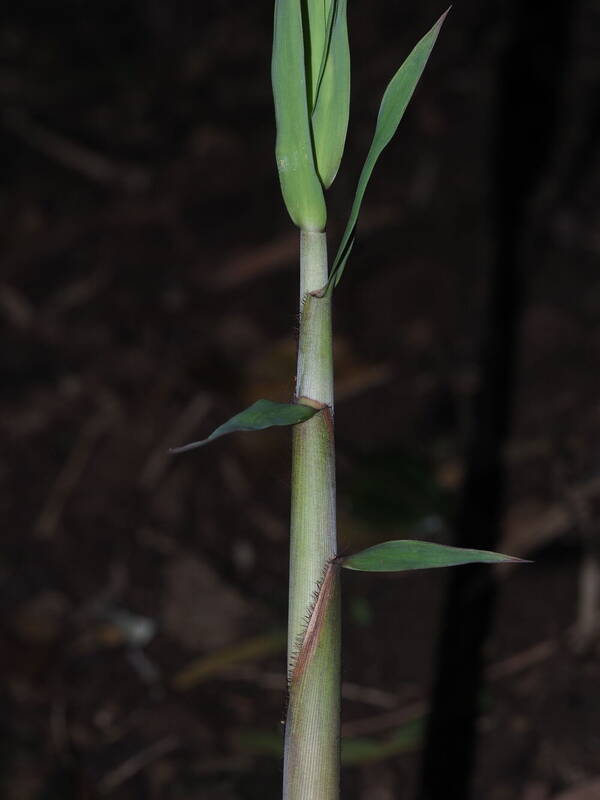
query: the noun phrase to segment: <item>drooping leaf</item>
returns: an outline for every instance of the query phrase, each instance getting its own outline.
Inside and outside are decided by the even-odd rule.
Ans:
[[[389,736],[383,739],[367,737],[341,739],[341,762],[347,766],[380,762],[397,755],[419,749],[423,739],[425,716],[409,721],[395,731]]]
[[[289,426],[304,422],[312,417],[319,410],[303,404],[285,404],[262,399],[257,401],[245,410],[237,414],[225,423],[215,429],[210,436],[205,439],[182,446],[170,449],[172,453],[183,453],[202,446],[220,437],[230,433],[241,431],[257,431],[276,426]]]
[[[350,95],[350,56],[347,25],[347,0],[331,0],[323,60],[316,88],[311,122],[317,171],[324,187],[329,188],[337,174],[345,146],[349,115]]]
[[[337,286],[342,274],[354,242],[355,230],[363,198],[374,167],[381,153],[394,135],[426,65],[448,11],[446,11],[429,31],[417,44],[389,83],[383,96],[378,115],[374,137],[359,179],[349,219],[336,256],[333,263],[329,282],[329,286]]]
[[[173,688],[178,691],[186,691],[211,678],[241,663],[256,661],[284,650],[287,639],[286,632],[281,629],[270,633],[251,637],[219,649],[195,659],[180,670],[174,677],[172,683]]]
[[[451,506],[451,495],[438,482],[433,467],[416,453],[404,449],[387,447],[379,450],[355,451],[351,477],[348,486],[346,504],[353,518],[367,522],[373,527],[388,528],[392,526],[396,534],[419,537],[426,534],[428,527],[431,535],[431,526],[442,526]],[[352,453],[352,449],[347,443],[345,448]]]
[[[276,146],[276,159],[284,201],[294,223],[304,230],[323,230],[326,220],[326,209],[322,186],[316,170],[313,151],[308,100],[301,0],[275,0],[275,11],[272,63],[272,81],[277,131]]]
[[[472,563],[488,563],[519,562],[523,560],[509,556],[488,551],[456,547],[415,540],[397,540],[382,543],[368,548],[358,553],[338,559],[341,566],[353,570],[375,572],[390,572],[453,566]]]
[[[414,720],[409,721],[385,738],[363,737],[358,738],[342,737],[341,742],[341,764],[348,766],[379,762],[395,756],[401,753],[410,752],[418,749],[422,742],[424,723],[424,716]],[[238,734],[237,741],[240,751],[260,756],[280,759],[283,754],[283,745],[280,733],[256,729],[245,729]]]

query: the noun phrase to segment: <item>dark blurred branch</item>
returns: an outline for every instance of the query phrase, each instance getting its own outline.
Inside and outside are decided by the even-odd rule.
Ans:
[[[553,144],[563,69],[566,58],[569,26],[577,4],[564,0],[550,8],[539,0],[525,3],[515,0],[508,6],[511,17],[510,37],[500,67],[493,167],[495,190],[496,257],[489,279],[489,296],[480,365],[480,388],[474,400],[472,422],[466,456],[466,472],[456,525],[456,543],[461,546],[495,550],[499,542],[504,509],[506,477],[503,452],[510,430],[515,384],[515,368],[518,351],[518,329],[524,293],[524,252],[529,230],[529,206],[544,173]],[[479,566],[452,571],[445,604],[431,714],[427,731],[420,790],[420,800],[436,800],[449,797],[467,799],[475,760],[476,730],[483,677],[483,648],[492,624],[496,590],[493,570]]]
[[[114,185],[131,192],[136,192],[147,188],[150,182],[150,174],[140,166],[115,162],[106,156],[49,129],[32,119],[22,111],[4,111],[2,118],[4,126],[24,141],[32,148],[43,153],[49,158],[95,182]]]

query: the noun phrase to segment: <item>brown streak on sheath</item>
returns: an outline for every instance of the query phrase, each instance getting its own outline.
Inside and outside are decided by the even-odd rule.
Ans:
[[[322,410],[322,412],[330,440],[333,440],[334,429],[333,415],[330,406],[325,406]]]
[[[308,665],[316,649],[326,612],[333,594],[335,575],[338,568],[336,563],[330,561],[327,565],[322,583],[312,610],[302,642],[290,679],[290,690],[294,685],[299,680]]]
[[[296,404],[303,405],[319,410],[327,409],[327,405],[317,400],[315,400],[306,396],[300,396],[295,399]]]

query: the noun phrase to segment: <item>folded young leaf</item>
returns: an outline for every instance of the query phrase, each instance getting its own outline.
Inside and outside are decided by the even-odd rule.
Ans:
[[[307,90],[307,82],[301,0],[275,0],[274,32],[272,60],[272,84],[274,99],[277,132],[276,143],[276,158],[283,198],[293,222],[303,230],[323,230],[326,222],[326,208],[322,185],[317,172],[314,158]]]
[[[448,11],[446,11],[429,31],[417,44],[389,83],[382,100],[371,146],[360,176],[349,219],[336,256],[333,262],[328,287],[338,284],[353,245],[357,221],[365,191],[378,158],[395,133],[426,65]]]
[[[356,554],[340,558],[338,563],[348,569],[373,572],[402,571],[452,566],[473,563],[488,563],[521,562],[522,559],[488,551],[455,547],[415,540],[397,540],[382,543],[363,550]]]
[[[323,186],[327,189],[331,185],[338,171],[344,149],[348,124],[350,96],[350,57],[347,24],[347,0],[331,0],[327,23],[327,37],[322,62],[315,89],[311,120],[316,164],[317,170]]]
[[[306,82],[309,116],[311,115],[315,107],[323,74],[329,51],[335,10],[338,0],[301,0],[306,72]]]
[[[257,431],[276,426],[289,426],[304,422],[316,414],[319,409],[298,403],[294,404],[280,403],[261,399],[214,430],[212,434],[205,439],[179,447],[170,449],[170,453],[182,453],[202,446],[220,437],[230,433],[241,431]]]

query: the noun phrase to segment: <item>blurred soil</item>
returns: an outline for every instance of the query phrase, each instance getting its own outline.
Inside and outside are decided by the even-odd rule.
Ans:
[[[296,238],[281,203],[273,161],[273,124],[269,78],[272,3],[171,3],[155,0],[41,3],[25,0],[6,9],[0,37],[0,139],[5,156],[0,202],[3,222],[0,303],[2,364],[0,498],[4,532],[1,562],[1,796],[13,800],[120,798],[248,800],[278,796],[281,769],[277,754],[283,709],[290,437],[283,431],[239,435],[187,456],[169,457],[167,448],[200,437],[258,396],[287,401],[293,392],[297,290]],[[599,2],[574,4],[568,70],[558,91],[557,140],[520,238],[527,299],[520,332],[515,418],[507,453],[509,492],[503,550],[535,559],[535,565],[503,571],[481,720],[475,796],[494,800],[592,797],[600,772],[600,671],[594,626],[594,552],[600,501],[600,303],[597,140],[600,58],[591,32],[600,20]],[[408,535],[445,541],[461,479],[471,397],[478,386],[478,361],[490,264],[495,252],[490,152],[497,96],[498,64],[512,29],[504,3],[465,3],[453,11],[417,97],[369,190],[355,253],[336,297],[337,408],[341,538],[344,549]],[[349,739],[343,796],[349,800],[413,797],[445,574],[435,572],[395,577],[345,575],[344,730]],[[353,111],[345,164],[329,200],[332,249],[339,237],[386,79],[441,9],[430,1],[396,8],[379,1],[350,4],[354,64]]]

